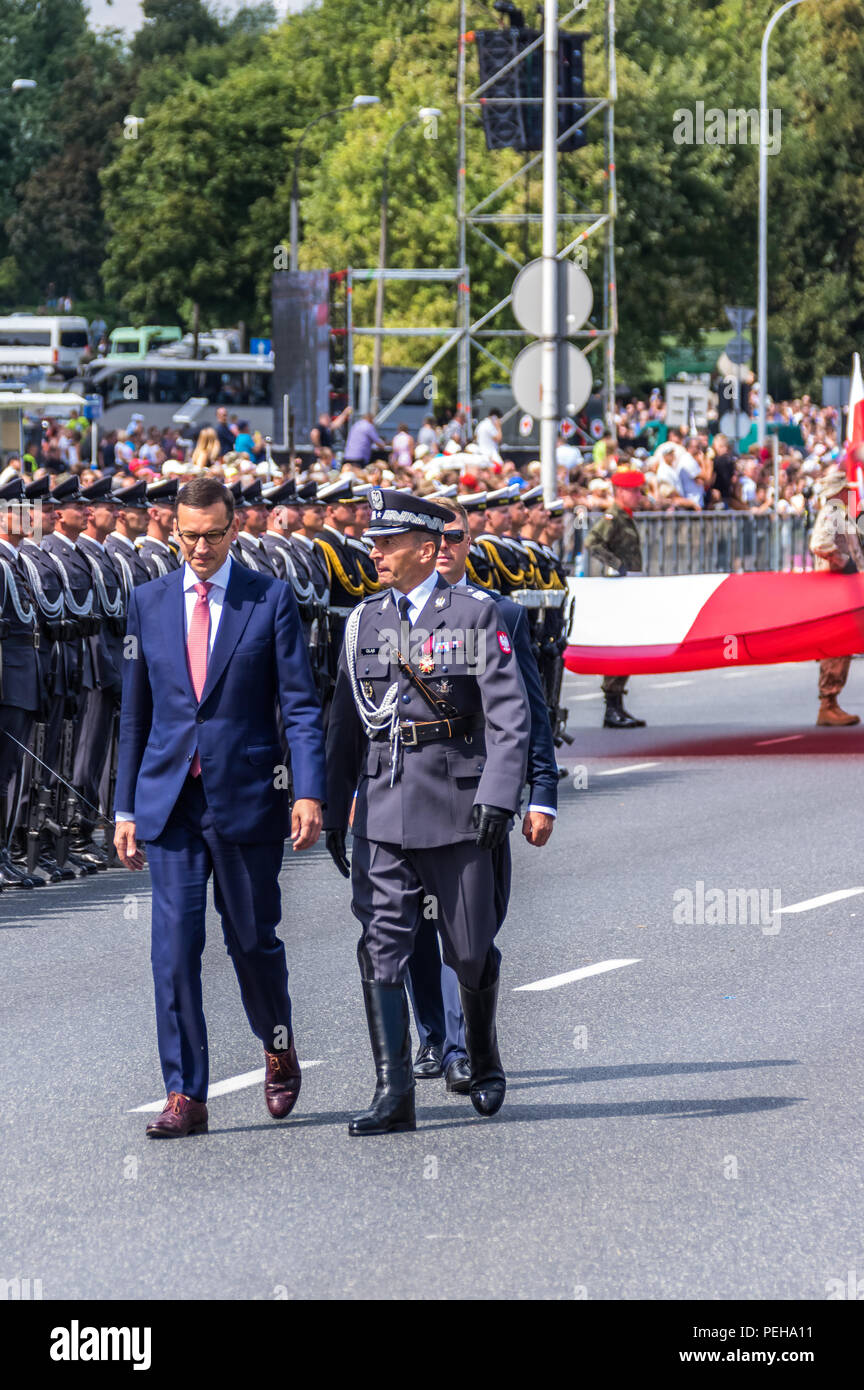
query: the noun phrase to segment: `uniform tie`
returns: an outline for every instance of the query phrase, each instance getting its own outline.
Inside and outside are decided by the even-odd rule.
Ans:
[[[398,600],[397,605],[400,617],[410,628],[411,624],[411,620],[409,615],[410,611],[410,601],[408,597],[403,595]]]
[[[187,656],[190,674],[196,698],[199,702],[206,680],[209,647],[210,625],[209,592],[213,586],[210,582],[199,582],[194,583],[195,592],[198,596],[192,612],[187,638]],[[190,776],[197,777],[201,772],[200,758],[197,748],[190,769]]]

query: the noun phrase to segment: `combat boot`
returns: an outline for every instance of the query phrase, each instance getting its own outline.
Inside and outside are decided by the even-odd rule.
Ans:
[[[817,726],[838,727],[852,726],[860,723],[860,716],[844,712],[838,705],[836,695],[821,698],[818,717],[816,722]]]
[[[480,1115],[491,1116],[501,1108],[505,1096],[506,1080],[497,1044],[496,1016],[498,978],[490,985],[476,990],[459,983],[459,990],[465,1021],[465,1034],[470,1072],[469,1096],[475,1109]]]
[[[362,984],[369,1031],[377,1077],[376,1089],[369,1110],[352,1118],[347,1127],[352,1136],[372,1135],[415,1130],[415,1083],[412,1065],[408,1005],[404,986],[363,979]]]
[[[645,727],[645,721],[632,716],[623,706],[623,695],[606,695],[606,706],[604,720],[604,727],[621,728],[630,728]]]

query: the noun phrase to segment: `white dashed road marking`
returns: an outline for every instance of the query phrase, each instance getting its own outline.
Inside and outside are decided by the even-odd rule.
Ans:
[[[216,1083],[210,1086],[208,1092],[208,1101],[219,1096],[250,1087],[264,1081],[265,1068],[260,1068]],[[129,1113],[160,1113],[165,1104],[165,1099],[133,1108]],[[299,1062],[301,1069],[313,1067],[324,1064],[323,1059]]]
[[[533,991],[544,991],[557,988],[579,979],[588,977],[630,965],[638,962],[640,958],[610,960],[576,969],[565,973],[550,977],[515,988],[512,992]]]
[[[655,689],[668,689],[676,687],[689,685],[694,683],[692,679],[682,679],[660,683],[656,683],[648,688]]]
[[[795,904],[785,905],[777,909],[778,913],[801,912],[820,907],[864,893],[864,887],[854,887],[829,893]]]
[[[652,768],[660,765],[659,761],[653,761],[639,764],[629,765],[622,767],[600,771],[595,774],[598,776],[606,776],[619,775],[630,772]]]

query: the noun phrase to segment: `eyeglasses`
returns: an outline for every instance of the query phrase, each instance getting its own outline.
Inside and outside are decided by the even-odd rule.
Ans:
[[[466,533],[464,529],[450,530],[442,532],[441,539],[443,543],[445,541],[452,545],[459,545],[465,538]]]
[[[210,531],[206,533],[196,533],[185,531],[178,531],[178,535],[181,541],[192,549],[200,540],[204,540],[208,546],[214,547],[224,538],[233,523],[229,522],[222,530]]]

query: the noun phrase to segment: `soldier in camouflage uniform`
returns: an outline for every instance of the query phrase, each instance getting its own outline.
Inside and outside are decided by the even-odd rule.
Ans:
[[[810,548],[815,557],[814,569],[850,574],[864,570],[864,558],[856,529],[847,512],[846,497],[849,481],[845,472],[836,469],[824,478],[820,491],[821,505],[810,540]],[[860,723],[859,716],[845,712],[837,703],[837,698],[846,683],[852,658],[848,655],[823,659],[819,664],[819,712],[816,725],[832,727],[852,726]]]
[[[638,505],[645,482],[644,475],[637,470],[619,470],[612,478],[615,500],[588,534],[585,544],[586,549],[611,570],[622,576],[632,572],[641,572],[643,563],[640,540],[633,513]],[[606,700],[604,727],[623,728],[644,727],[645,721],[634,717],[624,708],[623,701],[629,676],[605,676],[601,686]]]

